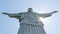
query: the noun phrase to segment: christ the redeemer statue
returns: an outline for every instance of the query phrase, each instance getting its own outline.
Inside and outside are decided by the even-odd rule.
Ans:
[[[44,18],[49,17],[53,14],[59,11],[54,11],[50,13],[40,14],[33,12],[32,8],[28,8],[28,12],[16,13],[13,14],[9,13],[2,13],[6,15],[7,15],[12,18],[15,18],[19,19],[20,24],[20,28],[19,29],[18,34],[46,34],[46,33],[43,26],[44,26],[44,25],[40,19],[38,18],[43,17]]]

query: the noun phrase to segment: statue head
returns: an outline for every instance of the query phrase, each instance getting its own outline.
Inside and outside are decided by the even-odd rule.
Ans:
[[[28,8],[28,12],[32,12],[33,11],[32,8]]]

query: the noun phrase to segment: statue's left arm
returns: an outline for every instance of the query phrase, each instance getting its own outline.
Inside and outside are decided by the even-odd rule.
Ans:
[[[44,18],[49,17],[53,14],[58,12],[59,11],[54,11],[50,13],[41,14],[40,16]]]
[[[13,13],[15,14],[7,13],[1,13],[7,15],[12,18],[17,18],[18,20],[21,16],[21,13]]]

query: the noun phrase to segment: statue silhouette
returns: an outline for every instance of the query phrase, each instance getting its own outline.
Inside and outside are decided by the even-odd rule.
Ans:
[[[43,17],[44,18],[49,17],[53,14],[58,12],[59,11],[54,11],[50,13],[47,13],[41,14],[33,12],[32,8],[28,8],[28,12],[17,13],[11,14],[13,13],[1,13],[7,15],[12,18],[16,18],[19,19],[20,24],[20,28],[19,29],[18,34],[46,34],[46,33],[43,27],[44,25],[40,19],[38,18]]]

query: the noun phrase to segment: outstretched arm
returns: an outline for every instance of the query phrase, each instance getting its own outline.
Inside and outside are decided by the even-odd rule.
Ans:
[[[59,11],[54,11],[50,13],[41,14],[41,17],[46,18],[44,17],[49,17],[53,14],[58,12]]]
[[[18,20],[21,16],[21,14],[19,13],[12,14],[8,13],[1,13],[7,15],[12,18],[17,18]]]

